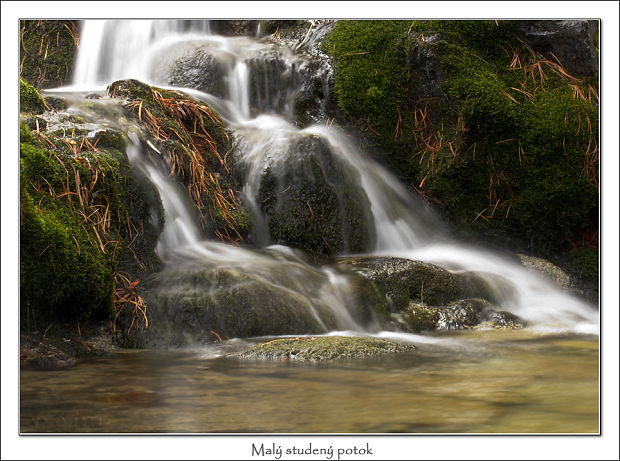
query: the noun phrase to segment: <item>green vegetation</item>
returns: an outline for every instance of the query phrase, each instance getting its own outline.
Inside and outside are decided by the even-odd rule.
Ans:
[[[178,174],[188,188],[189,195],[199,210],[201,221],[205,231],[225,241],[236,241],[244,239],[249,231],[249,216],[243,211],[236,197],[240,186],[235,182],[228,157],[232,150],[232,144],[220,116],[208,106],[182,93],[152,87],[136,80],[123,80],[112,83],[107,89],[108,95],[126,99],[125,106],[138,121],[144,124],[157,146],[168,153],[172,162],[171,173]]]
[[[47,104],[36,89],[22,78],[20,78],[20,112],[31,113],[41,113],[47,108]]]
[[[335,68],[335,90],[340,108],[356,118],[357,128],[382,149],[387,163],[462,230],[501,238],[546,257],[569,252],[580,243],[595,256],[598,245],[598,96],[595,82],[573,77],[558,63],[536,53],[519,36],[516,21],[340,21],[323,44],[323,50],[333,56]]]
[[[140,298],[135,290],[141,274],[159,264],[153,251],[161,225],[151,225],[150,208],[157,207],[159,198],[143,184],[130,175],[128,162],[124,152],[125,143],[120,133],[103,130],[90,139],[85,134],[85,130],[73,129],[61,136],[42,130],[34,132],[23,121],[20,125],[20,284],[22,328],[29,331],[45,328],[53,322],[88,322],[106,318],[130,305],[140,315]],[[31,98],[37,91],[25,83],[21,98]],[[138,321],[146,322],[144,317]]]
[[[20,24],[20,76],[38,88],[52,88],[67,84],[71,76],[78,44],[78,33],[76,21],[40,20],[22,20]]]

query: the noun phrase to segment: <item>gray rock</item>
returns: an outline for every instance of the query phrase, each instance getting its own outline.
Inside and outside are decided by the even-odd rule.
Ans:
[[[197,49],[175,60],[171,66],[168,81],[170,85],[193,88],[213,95],[222,98],[228,98],[228,89],[226,80],[227,70],[224,64],[213,57],[208,51],[201,49]]]
[[[518,255],[521,264],[529,270],[542,275],[543,277],[559,286],[567,291],[570,291],[574,289],[573,283],[568,275],[562,269],[550,262],[541,258],[520,254]]]
[[[595,39],[598,27],[598,21],[582,20],[529,20],[519,22],[519,28],[533,49],[546,55],[550,58],[556,57],[568,72],[582,77],[598,75],[598,55],[595,48]]]

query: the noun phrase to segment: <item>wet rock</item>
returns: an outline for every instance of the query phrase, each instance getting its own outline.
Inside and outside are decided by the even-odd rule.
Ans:
[[[22,336],[20,339],[20,366],[51,370],[68,368],[75,365],[75,359],[66,353],[46,342],[37,340],[33,338]]]
[[[125,336],[124,327],[118,329],[121,333],[117,340],[125,347],[161,347],[178,346],[235,337],[293,334],[314,334],[328,331],[336,327],[337,321],[334,314],[320,296],[323,284],[327,281],[326,276],[319,272],[299,266],[275,261],[271,263],[258,261],[256,270],[246,268],[202,266],[198,263],[170,269],[151,276],[142,285],[141,292],[148,305],[149,328],[143,331],[133,330]],[[131,316],[119,320],[129,326],[131,322]]]
[[[357,337],[327,336],[329,337],[310,337],[287,339],[277,339],[266,343],[258,344],[240,352],[232,354],[231,356],[244,359],[260,359],[306,361],[313,362],[331,360],[356,359],[381,355],[407,352],[415,350],[415,346],[379,338]]]
[[[211,20],[210,25],[211,33],[226,36],[248,36],[253,37],[257,35],[259,21],[247,20]]]
[[[228,72],[224,64],[216,59],[208,50],[198,49],[190,53],[175,60],[171,66],[168,82],[172,86],[193,88],[213,95],[222,98],[228,98],[228,89],[226,77]]]
[[[518,256],[521,264],[529,270],[540,274],[550,281],[554,283],[565,290],[570,291],[574,288],[569,276],[560,268],[552,263],[541,258],[519,254]]]
[[[530,20],[518,22],[518,26],[533,49],[546,55],[555,62],[555,56],[569,73],[582,77],[589,76],[594,76],[598,74],[598,56],[595,46],[595,39],[598,27],[598,21],[584,20]]]
[[[388,299],[391,312],[399,312],[404,309],[413,301],[431,306],[444,306],[459,299],[474,297],[495,301],[495,296],[492,289],[486,281],[474,273],[466,273],[454,274],[437,266],[424,262],[398,258],[382,257],[343,258],[339,263],[349,266],[360,275],[375,283]]]
[[[491,304],[487,300],[475,299],[464,299],[451,303],[446,306],[431,306],[421,303],[412,302],[402,313],[400,317],[400,322],[407,330],[412,332],[458,330],[473,328],[523,328],[523,321],[516,316],[507,312],[494,310]]]
[[[407,55],[408,67],[411,71],[409,90],[411,97],[418,99],[423,97],[428,98],[435,98],[443,101],[447,101],[447,95],[442,86],[447,77],[447,72],[440,60],[440,52],[441,36],[438,34],[433,34],[427,35],[422,34],[411,36]]]
[[[486,319],[476,326],[477,329],[495,328],[500,329],[519,329],[525,327],[525,322],[517,316],[505,311],[491,311],[486,313]]]
[[[262,211],[268,220],[269,232],[273,241],[317,253],[331,255],[341,252],[362,252],[372,247],[376,236],[368,199],[353,172],[345,169],[333,156],[326,141],[319,137],[310,135],[296,139],[288,147],[289,152],[271,167],[267,168],[262,178],[258,198]]]
[[[119,352],[118,347],[114,345],[111,325],[104,323],[97,325],[82,325],[82,330],[78,330],[75,324],[68,324],[54,323],[49,326],[45,332],[39,332],[20,335],[20,368],[34,368],[48,370],[56,370],[68,368],[74,366],[78,357],[89,356],[109,356]]]

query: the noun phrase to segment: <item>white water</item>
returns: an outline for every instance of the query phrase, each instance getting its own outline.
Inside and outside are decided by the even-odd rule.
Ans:
[[[432,213],[393,176],[365,155],[339,129],[316,125],[301,130],[290,121],[291,108],[289,103],[280,114],[257,113],[260,105],[252,107],[248,60],[262,52],[275,52],[292,69],[304,60],[287,49],[245,37],[227,38],[208,35],[208,29],[185,25],[182,29],[176,21],[85,21],[74,81],[76,87],[97,87],[122,78],[134,78],[153,84],[165,85],[167,80],[164,50],[172,52],[174,45],[185,51],[194,47],[206,48],[228,71],[227,83],[228,93],[219,97],[190,89],[186,91],[212,105],[222,116],[246,149],[241,160],[247,175],[243,191],[257,226],[257,240],[264,245],[270,244],[268,230],[257,201],[262,173],[268,167],[277,171],[290,144],[301,137],[318,136],[330,146],[332,154],[359,183],[369,201],[377,236],[376,246],[367,254],[400,257],[430,262],[455,272],[472,271],[482,274],[503,295],[501,308],[516,314],[541,331],[571,330],[586,333],[598,333],[598,312],[590,306],[563,292],[551,283],[532,273],[502,255],[463,246],[449,239]],[[262,274],[274,283],[268,273],[278,261],[265,254],[202,239],[192,216],[176,185],[159,169],[145,161],[136,137],[129,153],[132,163],[142,170],[159,189],[166,215],[166,224],[157,249],[162,258],[170,260],[175,256],[189,258],[199,255],[212,264],[229,265]],[[334,311],[342,329],[361,330],[347,310],[350,292],[345,277],[327,269],[322,269],[328,280],[317,297]],[[296,88],[284,88],[275,93],[273,89],[264,92],[267,96],[277,94],[288,101]],[[297,259],[293,263],[307,271],[309,266]]]

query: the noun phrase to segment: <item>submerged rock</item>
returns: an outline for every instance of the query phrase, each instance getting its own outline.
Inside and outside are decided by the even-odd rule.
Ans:
[[[381,355],[412,351],[416,349],[412,344],[406,344],[379,338],[359,337],[328,336],[326,337],[311,337],[278,339],[264,343],[258,344],[242,351],[233,354],[230,356],[245,359],[262,359],[308,361],[312,362],[342,359],[355,359]]]

